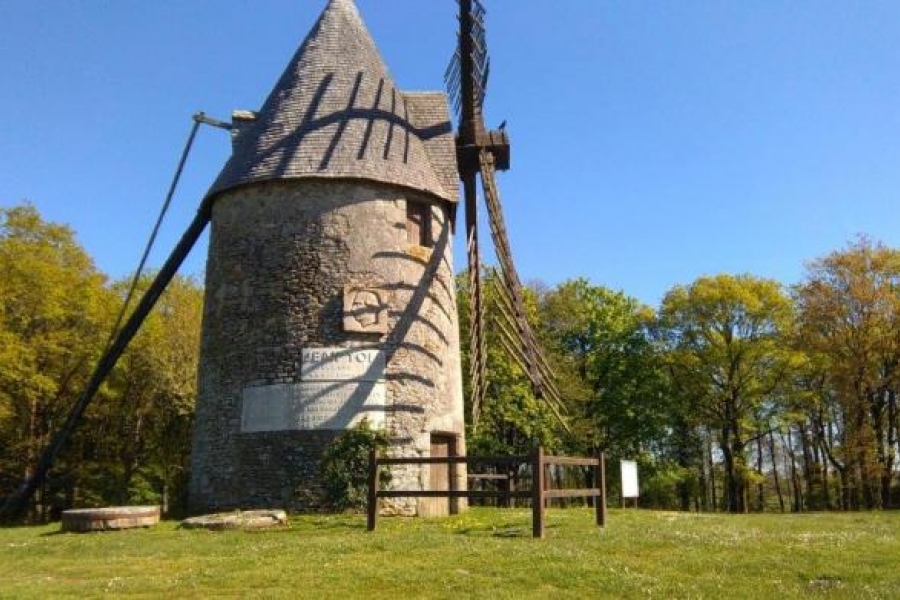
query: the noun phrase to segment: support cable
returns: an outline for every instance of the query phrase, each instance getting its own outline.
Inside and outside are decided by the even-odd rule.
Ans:
[[[203,121],[204,113],[200,112],[192,116],[193,123],[185,144],[174,175],[160,211],[137,267],[132,278],[129,288],[111,331],[105,346],[104,355],[108,352],[117,334],[138,286],[142,274],[157,237],[159,231],[170,206],[200,125]]]

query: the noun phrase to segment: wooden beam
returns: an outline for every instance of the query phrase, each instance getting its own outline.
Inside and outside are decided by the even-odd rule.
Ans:
[[[596,518],[596,522],[599,527],[606,527],[607,503],[605,463],[605,453],[600,453],[597,465],[594,470],[594,485],[600,489],[600,496],[594,499]]]
[[[490,498],[501,499],[507,494],[502,491],[473,490],[385,490],[378,492],[378,498],[385,498],[409,497],[424,498]],[[518,491],[509,493],[511,497],[522,498],[528,498],[532,496],[532,491]]]
[[[532,488],[533,537],[543,539],[545,534],[544,519],[545,519],[544,486],[544,453],[543,448],[539,446],[535,449],[532,460],[533,479]]]
[[[598,488],[581,488],[579,489],[549,489],[544,492],[545,498],[553,499],[560,498],[565,498],[588,497],[599,496],[602,491]]]
[[[545,463],[550,465],[571,466],[585,466],[592,467],[596,466],[598,462],[598,458],[588,458],[561,456],[545,456]]]
[[[367,510],[367,531],[374,531],[379,510],[378,505],[378,496],[380,484],[378,468],[379,464],[378,461],[377,450],[373,448],[369,454],[368,487]]]

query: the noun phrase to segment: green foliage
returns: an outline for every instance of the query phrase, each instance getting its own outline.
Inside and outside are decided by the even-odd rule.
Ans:
[[[662,363],[649,333],[654,319],[653,311],[625,294],[580,279],[562,283],[542,298],[542,329],[549,346],[561,354],[569,357],[579,383],[568,388],[580,400],[571,406],[577,413],[577,435],[584,441],[573,450],[586,452],[597,446],[613,456],[633,457],[645,450],[662,436],[668,419],[666,384],[661,367]]]
[[[104,287],[104,279],[67,227],[45,222],[31,204],[10,208],[0,208],[0,362],[0,487],[0,497],[21,479],[29,475],[37,457],[72,406],[102,348],[111,296]]]
[[[692,468],[680,466],[669,460],[650,466],[641,465],[642,479],[640,483],[640,503],[642,507],[660,508],[673,510],[682,508],[679,501],[685,489],[690,497],[696,497],[700,492],[700,484],[697,471]]]
[[[176,277],[171,282],[108,380],[106,401],[93,406],[87,417],[88,422],[81,432],[105,432],[105,442],[95,458],[103,464],[106,486],[104,494],[109,503],[123,503],[138,498],[155,499],[166,508],[179,509],[183,497],[190,449],[190,438],[196,392],[203,296],[201,287],[190,278]],[[114,284],[114,290],[123,297],[128,280]],[[140,281],[139,292],[149,286],[152,276],[146,275]]]
[[[505,353],[491,317],[486,320],[487,392],[477,430],[468,418],[468,454],[525,454],[539,443],[551,452],[585,454],[601,448],[612,463],[623,457],[640,461],[643,503],[661,507],[742,510],[893,507],[900,505],[900,404],[900,252],[863,238],[810,264],[803,282],[788,297],[776,282],[747,275],[715,275],[672,288],[656,313],[630,296],[581,279],[525,289],[526,316],[540,339],[565,403],[572,436],[562,429],[545,402],[536,398],[520,365]],[[67,226],[45,222],[33,206],[0,207],[0,498],[10,492],[31,469],[75,401],[104,347],[128,282],[107,283]],[[37,497],[31,517],[44,518],[64,507],[130,502],[160,502],[173,513],[183,506],[196,387],[203,291],[198,281],[176,277],[108,379]],[[322,468],[333,504],[340,509],[362,506],[368,447],[385,445],[382,433],[354,429],[340,436]],[[465,337],[470,321],[466,273],[457,279],[461,333]],[[483,275],[486,307],[495,307],[497,274],[488,268]],[[468,373],[468,344],[463,342],[463,372]],[[151,278],[146,275],[139,284],[145,290]]]
[[[682,411],[689,421],[717,432],[726,472],[725,501],[732,513],[747,510],[746,495],[750,484],[745,463],[747,445],[751,439],[764,433],[757,425],[769,421],[765,413],[772,408],[771,401],[790,380],[791,371],[798,362],[786,342],[786,335],[792,327],[793,306],[777,282],[749,276],[720,275],[713,277],[702,277],[689,286],[677,286],[666,295],[661,306],[659,332],[667,351],[668,367],[677,390],[683,400]]]
[[[796,344],[805,349],[809,355],[804,378],[799,381],[795,407],[812,416],[812,435],[817,437],[830,463],[840,474],[842,505],[871,508],[891,505],[891,489],[897,464],[897,441],[900,435],[900,253],[862,237],[845,249],[813,262],[808,266],[805,281],[794,290],[799,313]],[[822,434],[824,419],[836,424],[831,436]]]
[[[340,510],[365,510],[367,501],[369,458],[370,451],[374,449],[381,453],[387,450],[389,443],[385,432],[371,428],[364,418],[359,424],[338,434],[325,451],[320,466],[320,473],[327,501],[333,508]],[[385,467],[380,470],[379,478],[382,485],[389,483],[391,478],[390,471]]]
[[[43,221],[32,205],[0,209],[0,498],[26,477],[79,396],[104,348],[124,294],[126,281],[108,285],[67,227]],[[36,499],[32,517],[40,520],[65,507],[129,502],[136,500],[178,504],[183,494],[194,402],[203,289],[189,278],[175,278],[86,413],[81,427],[59,458]],[[149,277],[143,278],[142,287],[149,285]]]

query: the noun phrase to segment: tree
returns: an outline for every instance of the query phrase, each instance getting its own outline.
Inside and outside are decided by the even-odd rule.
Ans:
[[[622,457],[635,457],[648,450],[660,438],[666,419],[666,396],[659,358],[649,332],[655,318],[653,311],[635,299],[601,286],[592,286],[585,278],[566,282],[546,294],[542,300],[541,321],[547,345],[570,360],[580,380],[580,393],[584,395],[581,406],[587,436],[606,451]]]
[[[760,429],[760,424],[768,421],[763,412],[773,409],[772,398],[784,383],[795,359],[783,341],[792,324],[792,304],[777,282],[748,276],[719,275],[699,278],[689,286],[676,286],[664,298],[660,312],[660,334],[668,352],[668,368],[681,396],[689,401],[683,405],[687,416],[696,424],[717,432],[719,445],[724,461],[724,503],[730,512],[746,512],[749,475],[746,455],[749,443],[767,432]]]
[[[106,287],[104,276],[97,270],[68,227],[45,222],[31,205],[0,210],[0,495],[4,496],[31,474],[37,460],[70,411],[104,349],[126,288],[126,281]],[[174,279],[86,413],[81,426],[60,456],[35,499],[31,517],[45,519],[57,510],[75,505],[158,501],[166,508],[171,497],[183,497],[196,385],[203,289],[188,277]],[[151,278],[145,276],[138,287],[146,288]]]
[[[39,454],[67,414],[98,356],[107,335],[110,296],[104,288],[105,279],[75,240],[73,232],[66,226],[45,222],[31,204],[0,210],[0,362],[0,449],[0,490],[7,493],[22,479],[30,476]],[[42,490],[36,502],[46,510],[47,504]]]
[[[899,424],[897,395],[900,390],[900,251],[890,249],[862,237],[845,249],[810,263],[804,282],[794,290],[800,314],[798,342],[814,355],[822,374],[817,383],[819,392],[809,406],[818,420],[818,444],[841,478],[842,504],[846,508],[891,506],[891,486],[895,474]]]
[[[92,471],[86,475],[93,478],[90,488],[111,503],[160,503],[167,512],[171,499],[183,496],[196,391],[203,295],[202,289],[193,279],[179,276],[173,279],[110,376],[103,401],[94,404],[88,412],[88,426],[81,429],[92,439],[82,439],[83,447],[92,447]],[[130,281],[122,281],[112,287],[122,298]],[[145,275],[138,284],[139,291],[149,286],[153,276]]]

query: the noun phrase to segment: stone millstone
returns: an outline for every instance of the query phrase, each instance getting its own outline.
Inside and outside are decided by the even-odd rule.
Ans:
[[[158,524],[160,517],[160,506],[138,506],[136,507],[111,507],[67,510],[62,513],[62,531],[73,532],[82,532],[133,529],[152,526]]]
[[[183,521],[181,526],[187,529],[205,529],[215,531],[241,529],[245,530],[262,529],[287,525],[287,516],[284,510],[253,510],[251,511],[238,511],[205,515],[190,518]]]

